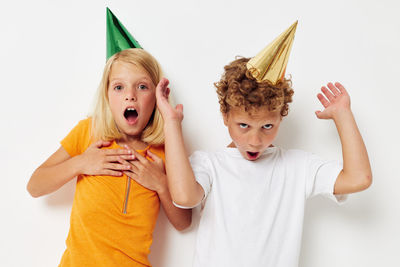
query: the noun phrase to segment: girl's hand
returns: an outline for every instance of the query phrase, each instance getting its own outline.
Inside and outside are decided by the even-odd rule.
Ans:
[[[335,120],[338,115],[343,112],[347,112],[351,111],[350,108],[350,98],[346,90],[340,83],[336,82],[335,85],[328,83],[328,88],[324,87],[326,86],[321,87],[321,91],[325,94],[323,96],[320,92],[317,97],[325,109],[321,112],[322,111],[316,111],[316,116],[320,119],[333,119]]]
[[[100,140],[93,144],[88,147],[84,153],[78,156],[80,159],[80,173],[88,175],[98,175],[121,176],[123,171],[130,169],[130,165],[126,164],[122,164],[119,162],[121,158],[126,159],[133,159],[132,152],[127,149],[100,149],[103,147],[107,147],[111,145],[111,142],[105,141]]]
[[[125,165],[130,163],[131,170],[127,171],[123,171],[126,175],[148,189],[155,191],[160,194],[164,192],[167,188],[167,179],[164,166],[162,159],[157,156],[148,150],[147,151],[147,155],[154,161],[150,161],[143,156],[139,152],[134,151],[134,155],[136,159],[131,161],[121,160],[120,162]]]
[[[168,101],[168,97],[170,92],[170,90],[168,87],[169,82],[166,78],[162,78],[158,84],[156,88],[156,92],[157,106],[160,111],[162,116],[165,121],[173,120],[174,121],[179,121],[179,122],[183,120],[183,106],[182,104],[178,104],[175,108],[175,109],[170,105]]]

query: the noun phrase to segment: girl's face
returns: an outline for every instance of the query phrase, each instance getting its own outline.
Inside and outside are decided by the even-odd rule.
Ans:
[[[126,139],[134,137],[136,139],[140,139],[142,131],[146,127],[154,109],[156,101],[155,94],[155,87],[148,73],[143,69],[133,64],[118,61],[113,64],[109,75],[108,98],[111,111],[114,119],[119,129]]]

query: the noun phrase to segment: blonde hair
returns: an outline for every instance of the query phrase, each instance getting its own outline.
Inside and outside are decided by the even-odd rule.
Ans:
[[[137,48],[122,50],[109,58],[104,68],[102,79],[98,88],[95,106],[92,116],[92,138],[95,140],[105,140],[109,141],[122,138],[122,135],[116,124],[111,112],[109,104],[108,95],[109,77],[112,67],[115,62],[123,62],[133,64],[144,69],[149,75],[149,76],[156,87],[162,76],[162,71],[160,66],[154,57],[144,50]],[[164,137],[163,128],[164,122],[160,113],[156,105],[146,127],[143,131],[140,139],[150,145],[159,145],[164,144]]]

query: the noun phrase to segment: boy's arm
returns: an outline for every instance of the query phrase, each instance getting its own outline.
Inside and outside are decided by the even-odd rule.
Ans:
[[[342,145],[343,163],[343,169],[338,176],[334,188],[334,194],[347,194],[361,191],[366,189],[372,184],[372,174],[370,164],[368,157],[367,151],[350,107],[350,98],[345,88],[339,83],[329,83],[327,89],[324,85],[321,90],[325,95],[318,94],[318,99],[325,108],[323,112],[317,110],[316,114],[319,119],[333,119],[337,128]]]
[[[196,180],[187,155],[184,144],[181,123],[183,119],[183,106],[178,104],[175,109],[171,107],[168,101],[169,89],[167,87],[169,82],[167,79],[163,78],[158,85],[156,90],[157,104],[164,120],[165,147],[166,163],[166,170],[168,178],[168,183],[172,198],[175,203],[182,206],[191,207],[196,205],[203,199],[204,191],[201,185]]]
[[[72,158],[62,146],[41,165],[33,173],[27,185],[28,192],[34,197],[39,197],[51,193],[55,191],[79,174],[100,175],[122,176],[121,170],[126,170],[127,166],[117,163],[119,157],[129,157],[130,151],[119,149],[109,149],[101,150],[100,148],[104,146],[108,146],[112,143],[104,141],[98,141],[90,146],[83,154],[73,157]]]

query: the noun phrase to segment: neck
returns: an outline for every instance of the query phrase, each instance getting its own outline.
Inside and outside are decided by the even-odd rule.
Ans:
[[[138,150],[142,150],[146,148],[148,145],[147,143],[143,142],[140,138],[140,137],[129,136],[125,136],[118,140],[118,144],[122,146],[122,145],[126,145],[132,149]]]

